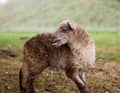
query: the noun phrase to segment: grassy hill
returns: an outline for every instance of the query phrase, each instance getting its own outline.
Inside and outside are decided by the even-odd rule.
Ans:
[[[15,29],[22,28],[28,28],[35,29],[40,27],[42,21],[43,25],[49,27],[53,27],[59,24],[60,21],[68,19],[73,20],[77,22],[82,25],[92,28],[117,28],[118,24],[119,7],[120,1],[118,0],[43,0],[43,7],[44,15],[43,13],[43,18],[45,19],[41,20],[42,16],[41,15],[41,1],[39,0],[9,0],[9,2],[7,5],[1,6],[0,7],[0,29],[7,28],[17,28]]]

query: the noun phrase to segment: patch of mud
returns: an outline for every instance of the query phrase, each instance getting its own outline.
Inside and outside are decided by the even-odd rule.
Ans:
[[[13,57],[13,58],[17,56],[14,52],[14,48],[13,50],[12,46],[6,46],[8,47],[0,48],[0,58],[6,58]]]
[[[22,40],[28,40],[30,38],[26,36],[24,37],[19,38]]]

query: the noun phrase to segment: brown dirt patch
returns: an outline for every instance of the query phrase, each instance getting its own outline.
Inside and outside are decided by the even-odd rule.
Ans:
[[[93,69],[88,71],[87,76],[87,83],[88,89],[90,92],[91,93],[120,93],[120,62],[110,61],[104,61],[104,64],[103,62],[101,63],[97,62],[96,67]],[[79,92],[76,86],[71,80],[66,77],[64,73],[60,73],[52,70],[52,69],[49,68],[45,70],[40,77],[36,80],[35,84],[36,90],[37,93],[79,93]],[[0,71],[0,93],[17,93],[18,85],[18,73],[21,66],[21,61],[20,63],[19,59],[0,59],[0,66],[1,64]]]
[[[13,58],[17,56],[14,52],[14,48],[13,50],[12,46],[8,46],[6,47],[0,48],[0,58],[8,58],[12,57]]]

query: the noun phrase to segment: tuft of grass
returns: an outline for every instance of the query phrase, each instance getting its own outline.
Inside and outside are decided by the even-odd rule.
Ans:
[[[44,86],[48,87],[50,85],[51,81],[46,78],[44,81]]]

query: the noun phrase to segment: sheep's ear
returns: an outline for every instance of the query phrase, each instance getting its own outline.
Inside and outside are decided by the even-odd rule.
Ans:
[[[71,22],[67,22],[68,25],[71,30],[76,30],[77,27],[75,23]]]

